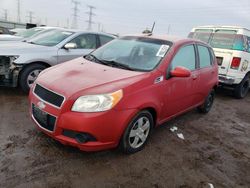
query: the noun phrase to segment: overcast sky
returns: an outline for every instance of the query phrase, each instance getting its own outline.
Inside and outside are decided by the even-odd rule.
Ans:
[[[211,0],[207,1],[199,0],[117,0],[79,0],[80,3],[78,15],[78,29],[87,29],[87,22],[84,21],[88,19],[86,12],[88,12],[87,4],[95,6],[94,13],[97,15],[93,17],[93,21],[97,24],[93,24],[93,30],[98,31],[98,23],[101,23],[103,28],[106,32],[123,34],[130,33],[139,33],[146,28],[151,28],[154,21],[156,22],[155,31],[154,33],[163,34],[167,34],[169,29],[171,35],[177,35],[186,36],[192,27],[202,25],[236,25],[250,28],[250,0]],[[73,18],[73,5],[70,0],[21,0],[21,19],[23,22],[27,22],[28,11],[34,11],[34,21],[53,26],[67,26],[69,21],[69,26],[71,26]],[[0,0],[0,18],[4,18],[4,9],[8,9],[8,18],[11,20],[17,20],[17,0]]]

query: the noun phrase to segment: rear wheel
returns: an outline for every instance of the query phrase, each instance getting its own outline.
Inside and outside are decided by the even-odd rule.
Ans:
[[[154,123],[153,118],[151,113],[147,111],[142,111],[138,114],[132,119],[124,133],[120,142],[120,147],[123,152],[129,154],[137,152],[143,149],[148,139],[152,128]]]
[[[205,101],[199,108],[198,106],[198,110],[202,113],[208,113],[211,109],[214,101],[215,95],[215,93],[214,88],[209,94],[205,100]]]
[[[31,64],[33,65],[28,65],[28,66],[24,68],[20,74],[19,79],[19,84],[21,89],[26,93],[28,93],[32,84],[33,84],[36,79],[42,70],[43,70],[47,67],[45,65],[37,64]]]
[[[242,81],[240,84],[238,84],[234,90],[234,96],[239,99],[241,99],[245,97],[246,97],[246,96],[248,93],[250,85],[250,79],[248,74]]]

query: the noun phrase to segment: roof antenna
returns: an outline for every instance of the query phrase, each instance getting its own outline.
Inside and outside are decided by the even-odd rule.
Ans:
[[[154,22],[152,27],[150,31],[147,27],[142,33],[145,34],[146,36],[150,36],[154,33],[153,32],[155,26],[155,22]]]
[[[153,33],[155,25],[155,22],[154,22],[149,36],[151,36]]]

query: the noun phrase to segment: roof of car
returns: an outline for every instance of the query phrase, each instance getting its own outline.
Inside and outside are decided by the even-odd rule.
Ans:
[[[201,42],[199,40],[191,39],[183,37],[170,35],[157,35],[151,34],[153,35],[145,34],[138,34],[134,35],[125,35],[128,36],[143,37],[145,37],[153,39],[157,39],[169,41],[174,43],[182,41],[197,41]]]
[[[87,31],[83,30],[75,29],[59,28],[55,28],[58,29],[65,31],[77,33],[89,33],[103,35],[109,36],[113,38],[116,38],[116,36],[114,35],[102,32]]]
[[[237,26],[230,26],[224,25],[226,26],[221,25],[223,26],[209,25],[205,25],[207,26],[201,26],[195,27],[196,29],[201,28],[221,28],[236,29],[244,29],[249,31],[250,29],[246,28],[247,27]]]

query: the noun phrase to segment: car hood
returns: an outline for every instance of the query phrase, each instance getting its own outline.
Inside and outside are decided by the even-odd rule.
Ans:
[[[6,34],[2,34],[1,36],[0,34],[0,41],[18,41],[23,39],[23,37],[11,35]]]
[[[41,73],[36,81],[39,84],[50,90],[54,91],[65,96],[65,97],[70,98],[68,97],[76,98],[82,95],[98,94],[109,93],[121,89],[134,83],[146,77],[148,73],[132,71],[111,67],[88,61],[81,57],[76,59],[47,69]]]
[[[42,46],[19,41],[19,42],[0,42],[0,55],[16,55],[29,54],[35,52],[39,52],[50,49],[50,47]]]

